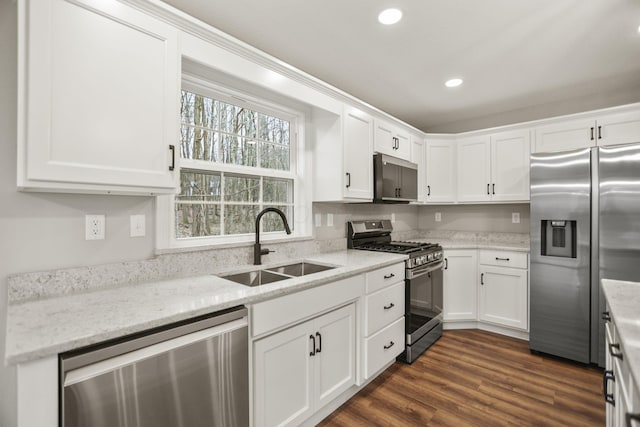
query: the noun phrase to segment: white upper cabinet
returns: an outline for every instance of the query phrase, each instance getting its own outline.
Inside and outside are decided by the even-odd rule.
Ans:
[[[457,140],[457,197],[458,201],[491,201],[491,141],[488,135],[477,136],[461,138]]]
[[[491,135],[491,164],[492,178],[491,197],[493,201],[518,201],[529,200],[530,138],[530,130],[520,131],[503,132]]]
[[[344,161],[345,181],[343,193],[346,198],[371,199],[373,194],[373,175],[372,126],[373,126],[371,117],[354,108],[347,108],[343,115],[344,143]]]
[[[375,122],[374,145],[374,151],[406,160],[411,162],[411,150],[409,133],[390,123],[385,121],[376,119]]]
[[[313,153],[314,187],[313,201],[371,201],[373,197],[373,120],[371,116],[355,108],[345,105],[342,117],[322,110],[315,110],[313,114],[315,137]]]
[[[640,142],[640,110],[619,113],[605,114],[601,116],[570,120],[536,128],[535,133],[535,147],[534,152],[552,152],[565,151],[593,146],[614,145]]]
[[[426,203],[453,203],[456,198],[456,150],[455,141],[434,139],[428,137],[426,141],[425,160],[425,180],[426,184],[423,192]]]
[[[467,202],[502,201],[529,201],[529,171],[530,135],[528,130],[520,130],[492,134],[459,138],[457,144],[457,195],[458,201]]]
[[[606,115],[597,119],[596,124],[596,137],[597,145],[601,146],[634,143],[640,143],[640,110],[630,112]]]
[[[177,30],[115,0],[45,0],[20,3],[19,22],[19,98],[18,187],[28,190],[99,193],[172,193],[176,191],[176,162],[178,157],[180,68],[177,46]]]

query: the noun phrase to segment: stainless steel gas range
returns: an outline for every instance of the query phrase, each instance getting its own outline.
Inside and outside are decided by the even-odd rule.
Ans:
[[[406,337],[405,350],[397,359],[411,364],[442,335],[443,278],[442,274],[444,264],[442,247],[434,243],[391,241],[392,226],[390,220],[361,220],[348,222],[347,246],[351,249],[355,249],[405,254],[410,257],[405,262],[405,325]]]

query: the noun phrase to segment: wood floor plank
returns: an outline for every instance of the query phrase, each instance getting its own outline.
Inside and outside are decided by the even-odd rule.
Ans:
[[[580,365],[554,358],[530,353],[527,342],[479,330],[445,331],[441,339],[412,365],[396,363],[321,423],[322,427],[367,426],[554,426],[562,425],[583,426],[603,426],[605,421],[605,406],[601,393],[602,372],[598,368]]]

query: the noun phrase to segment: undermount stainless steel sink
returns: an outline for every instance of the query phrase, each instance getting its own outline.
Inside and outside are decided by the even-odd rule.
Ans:
[[[258,286],[279,281],[311,274],[332,269],[336,267],[306,262],[298,262],[290,264],[259,270],[220,276],[221,277],[246,286]]]
[[[291,278],[290,276],[281,275],[265,270],[257,270],[248,272],[229,275],[220,277],[248,286],[258,286],[283,280]]]
[[[307,262],[300,262],[286,265],[267,269],[269,271],[278,273],[297,277],[315,273],[328,270],[335,268],[335,267],[323,265]]]

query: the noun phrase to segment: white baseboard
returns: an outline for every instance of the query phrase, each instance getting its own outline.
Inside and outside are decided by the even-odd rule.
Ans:
[[[527,341],[529,341],[529,332],[524,331],[487,323],[474,321],[453,321],[447,322],[445,321],[443,325],[443,330],[472,329],[478,329],[496,333],[507,336]]]

